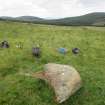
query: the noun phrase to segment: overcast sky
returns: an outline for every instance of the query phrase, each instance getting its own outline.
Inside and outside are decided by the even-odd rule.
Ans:
[[[45,18],[59,18],[66,17],[77,16],[92,12],[105,12],[105,0],[0,0],[0,16],[12,16],[14,17],[27,15],[40,17]]]

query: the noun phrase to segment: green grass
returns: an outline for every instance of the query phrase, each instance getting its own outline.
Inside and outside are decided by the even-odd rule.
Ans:
[[[44,64],[51,62],[56,63],[71,65],[75,67],[77,69],[81,76],[83,81],[83,87],[75,94],[71,97],[65,102],[60,105],[105,105],[105,28],[93,27],[65,27],[41,25],[30,24],[20,23],[4,22],[0,22],[0,41],[4,40],[4,39],[8,40],[10,44],[10,48],[8,49],[0,49],[0,105],[57,105],[57,104],[53,99],[54,93],[50,86],[46,83],[43,81],[34,78],[22,76],[23,75],[19,75],[20,72],[25,73],[31,73],[43,70]],[[42,54],[40,59],[38,61],[31,55],[32,47],[36,45],[36,44],[40,44],[42,50]],[[68,49],[69,51],[66,55],[62,55],[57,52],[56,49],[60,47],[64,47]],[[72,54],[71,49],[73,48],[76,47],[80,48],[80,53],[76,56]],[[24,44],[23,49],[20,49],[16,48],[16,44],[21,41]]]

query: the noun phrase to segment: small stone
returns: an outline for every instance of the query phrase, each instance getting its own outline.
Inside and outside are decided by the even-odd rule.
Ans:
[[[3,48],[9,48],[10,46],[7,40],[6,42],[4,39],[4,41],[0,43],[0,47]]]
[[[74,54],[78,54],[79,53],[79,49],[77,48],[73,48],[72,51]]]
[[[65,48],[60,48],[59,47],[58,52],[62,54],[66,54],[67,53],[67,49]]]
[[[32,49],[32,53],[34,57],[39,58],[41,55],[41,49],[38,47],[33,47]]]

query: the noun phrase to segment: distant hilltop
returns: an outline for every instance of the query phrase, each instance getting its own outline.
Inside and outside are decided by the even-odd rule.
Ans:
[[[45,19],[37,17],[31,16],[24,16],[18,17],[12,18],[14,17],[8,17],[4,16],[0,17],[0,20],[5,21],[9,21],[24,22],[29,22],[37,24],[45,24],[54,25],[58,25],[73,26],[105,26],[105,12],[95,12],[93,13],[92,13],[80,16],[74,17],[70,17],[58,19],[52,19],[48,20],[50,19]]]

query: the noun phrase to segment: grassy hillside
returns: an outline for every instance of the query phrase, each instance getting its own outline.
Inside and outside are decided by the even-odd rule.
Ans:
[[[0,19],[5,21],[6,20],[12,21],[25,22],[29,22],[37,24],[43,24],[58,25],[73,26],[93,26],[91,25],[96,26],[105,26],[105,12],[94,12],[96,13],[91,13],[84,15],[75,17],[71,17],[60,19],[55,19],[49,20],[36,17],[32,16],[23,16],[14,18],[6,17],[1,17]]]
[[[0,41],[5,40],[3,39],[7,40],[10,44],[10,48],[8,49],[0,49],[0,105],[58,105],[54,102],[53,97],[54,93],[53,91],[48,84],[43,81],[34,78],[22,76],[18,73],[31,73],[43,70],[43,65],[49,62],[64,64],[72,65],[73,66],[77,69],[81,76],[83,80],[83,86],[80,91],[79,91],[65,102],[60,105],[104,105],[105,103],[105,28],[93,27],[64,27],[41,25],[29,24],[6,22],[0,22]],[[38,60],[33,57],[31,53],[31,48],[36,45],[34,44],[40,44],[42,51],[42,55],[40,59]],[[69,51],[66,55],[62,55],[57,52],[56,49],[60,47],[64,47],[68,49]],[[76,56],[72,54],[71,50],[74,46],[80,48],[80,53]],[[24,44],[23,49],[19,49],[15,47],[19,41],[20,42]]]
[[[79,26],[90,26],[94,24],[95,25],[94,23],[99,22],[101,21],[102,23],[102,19],[104,23],[105,21],[105,13],[103,12],[95,12],[97,13],[92,13],[81,16],[73,17],[65,18],[63,19],[53,20],[53,23],[58,24],[64,25],[62,24],[66,25]],[[104,24],[103,24],[99,26],[104,26]]]

